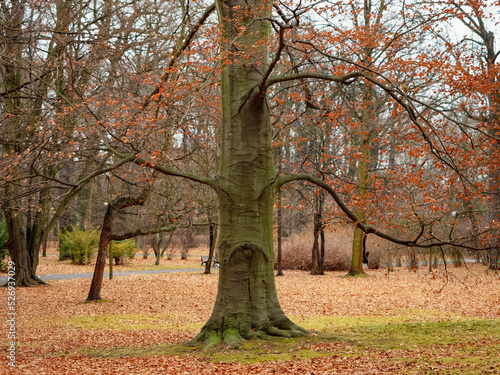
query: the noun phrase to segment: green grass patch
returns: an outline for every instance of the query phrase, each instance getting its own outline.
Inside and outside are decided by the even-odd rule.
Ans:
[[[204,322],[186,322],[188,314],[150,314],[146,315],[130,314],[115,314],[113,315],[77,316],[59,319],[58,325],[78,327],[84,329],[102,329],[119,331],[147,329],[155,330],[159,329],[176,330],[202,329]],[[179,317],[187,317],[181,323]]]
[[[244,342],[242,348],[234,350],[220,344],[206,350],[202,345],[194,347],[179,345],[166,345],[100,348],[99,350],[85,349],[80,354],[101,358],[111,358],[162,355],[172,356],[195,355],[213,362],[239,362],[243,364],[278,360],[287,361],[317,357],[346,357],[373,356],[379,353],[391,353],[390,362],[416,364],[429,373],[435,373],[434,369],[457,369],[446,373],[467,374],[493,373],[492,369],[500,368],[500,319],[480,319],[445,313],[435,310],[402,310],[398,316],[319,316],[293,320],[306,328],[317,331],[314,336],[294,338],[270,338],[266,340],[257,339]],[[201,329],[203,322],[189,323],[187,313],[181,323],[179,317],[172,314],[152,314],[148,315],[116,315],[71,317],[57,324],[68,324],[86,329],[100,329],[123,330],[148,329],[155,330],[162,329],[175,330]]]
[[[326,343],[330,343],[333,345],[341,345],[337,338],[325,335],[296,338],[275,338],[273,337],[268,340],[261,340],[257,339],[246,341],[240,349],[231,349],[222,345],[218,345],[206,350],[201,346],[191,347],[183,345],[162,345],[139,347],[123,347],[92,349],[86,349],[80,352],[81,354],[91,356],[98,358],[118,358],[126,356],[131,357],[149,355],[166,355],[171,356],[194,355],[204,358],[212,362],[225,363],[238,362],[244,364],[280,360],[285,361],[289,361],[300,358],[305,359],[314,357],[331,356],[339,354],[332,350],[317,349],[317,346],[324,348]]]
[[[440,345],[448,345],[462,342],[470,337],[482,338],[487,337],[495,337],[500,338],[500,319],[477,319],[464,317],[457,314],[446,314],[433,310],[415,310],[403,312],[397,316],[358,316],[348,317],[324,316],[293,320],[307,329],[331,333],[339,336],[346,341],[358,344],[359,346],[382,350],[409,348],[439,344]]]

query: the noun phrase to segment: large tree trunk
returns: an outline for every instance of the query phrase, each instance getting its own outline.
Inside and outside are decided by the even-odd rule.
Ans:
[[[358,178],[358,194],[361,206],[356,211],[357,217],[361,220],[365,220],[365,210],[363,206],[363,202],[367,193],[368,169],[371,157],[370,146],[370,131],[369,127],[372,114],[371,115],[373,88],[366,83],[363,94],[363,108],[361,116],[361,125],[359,151],[360,155],[358,161],[358,166],[357,170]],[[364,233],[357,225],[354,230],[351,264],[350,269],[347,275],[352,276],[365,275],[362,265],[364,244]]]
[[[265,18],[270,16],[272,3],[254,0],[217,0],[216,5],[223,32],[223,50],[229,60],[223,67],[221,88],[223,117],[222,151],[218,177],[219,221],[218,245],[220,267],[217,299],[210,319],[191,343],[205,342],[208,347],[221,341],[232,347],[239,347],[243,339],[270,334],[289,336],[306,332],[289,320],[282,311],[277,296],[274,277],[273,226],[273,209],[276,192],[274,183],[276,177],[272,154],[271,142],[272,132],[267,96],[259,87],[268,65],[267,43],[270,25]],[[237,25],[246,25],[246,29],[240,34]],[[237,51],[248,55],[232,57]]]
[[[35,273],[38,266],[40,249],[50,230],[48,227],[50,210],[50,191],[47,189],[40,192],[38,207],[37,211],[33,220],[27,239],[27,247],[31,262],[31,267]]]
[[[15,286],[25,286],[27,287],[39,284],[46,284],[41,279],[36,276],[35,270],[32,266],[32,262],[28,251],[26,239],[23,227],[23,223],[22,216],[15,211],[7,210],[5,214],[7,229],[9,236],[7,243],[7,245],[11,259],[15,264]]]

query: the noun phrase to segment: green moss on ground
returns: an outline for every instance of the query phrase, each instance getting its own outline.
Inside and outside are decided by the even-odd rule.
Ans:
[[[146,315],[136,314],[116,314],[114,315],[76,316],[59,320],[58,324],[74,326],[84,329],[102,329],[118,331],[148,329],[155,330],[159,329],[172,330],[178,330],[199,329],[203,326],[204,322],[186,322],[187,319],[181,322],[180,318],[189,316],[186,314],[150,314]]]
[[[475,319],[454,314],[447,314],[434,310],[412,310],[397,316],[380,316],[328,317],[324,316],[294,320],[299,324],[308,329],[314,329],[325,332],[331,332],[341,337],[345,340],[359,345],[381,350],[408,348],[438,344],[445,345],[460,343],[471,337],[481,338],[486,337],[500,337],[500,320]]]
[[[308,337],[290,338],[271,338],[267,340],[256,339],[244,342],[241,348],[234,350],[220,344],[208,349],[201,346],[189,347],[182,345],[165,345],[83,349],[80,354],[101,358],[112,358],[163,355],[173,356],[194,355],[213,362],[239,362],[243,364],[270,361],[289,361],[319,357],[334,356],[344,358],[375,355],[382,353],[388,354],[388,362],[413,364],[423,370],[419,373],[434,373],[432,369],[449,369],[447,373],[468,374],[494,373],[494,369],[500,368],[500,319],[481,319],[446,313],[434,310],[405,310],[396,316],[321,316],[294,320],[303,327],[317,330],[316,334]],[[178,315],[170,314],[130,315],[78,316],[69,318],[56,324],[71,325],[86,329],[127,330],[145,329],[158,330],[175,330],[201,329],[203,322],[190,322],[188,317],[180,324]]]

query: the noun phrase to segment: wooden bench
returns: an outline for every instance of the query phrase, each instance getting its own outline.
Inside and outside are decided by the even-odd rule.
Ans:
[[[207,261],[208,263],[209,256],[201,256],[201,266],[206,265]],[[212,261],[212,266],[215,266],[217,269],[219,266],[219,261],[213,258]]]

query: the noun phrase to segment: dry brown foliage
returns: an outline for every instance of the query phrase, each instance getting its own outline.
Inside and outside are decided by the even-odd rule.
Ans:
[[[217,287],[217,273],[204,276],[201,272],[127,276],[104,281],[102,297],[110,301],[101,303],[84,303],[90,284],[90,279],[52,281],[50,285],[33,288],[17,288],[17,333],[18,337],[17,368],[11,372],[3,358],[0,362],[0,373],[31,374],[246,374],[273,373],[318,374],[369,374],[412,373],[412,368],[406,363],[392,361],[393,351],[375,351],[366,356],[356,357],[326,357],[287,361],[276,361],[250,364],[210,362],[208,358],[193,356],[146,355],[114,358],[85,355],[85,350],[180,343],[193,337],[209,317],[215,300]],[[369,271],[369,278],[342,278],[344,272],[330,272],[323,276],[312,276],[302,271],[289,271],[276,280],[278,292],[283,309],[292,318],[299,321],[303,318],[325,316],[397,316],[402,310],[433,309],[445,315],[451,313],[484,318],[500,318],[500,284],[498,275],[485,273],[484,267],[473,265],[468,268],[454,269],[447,279],[442,268],[434,273],[410,272],[402,268],[388,274],[383,270]],[[43,258],[39,274],[55,272],[54,263]],[[349,343],[326,343],[339,350],[349,350]],[[445,358],[453,346],[433,349]],[[3,317],[7,316],[7,304],[2,302],[0,311]],[[58,271],[69,272],[70,265],[59,265]],[[418,356],[422,349],[408,351],[408,356]],[[7,290],[1,289],[1,301],[6,301]],[[147,261],[151,264],[153,259],[137,259],[133,263]],[[83,325],[74,324],[79,319],[86,319]],[[113,317],[119,317],[119,327]]]
[[[345,271],[349,270],[351,260],[353,233],[353,227],[345,225],[329,225],[325,231],[325,271]],[[312,226],[308,230],[283,239],[282,250],[282,268],[292,270],[311,270],[311,264],[313,241],[313,237]],[[375,236],[369,236],[366,245],[369,252],[368,263],[369,268],[375,269],[386,264],[386,260],[390,262],[395,260],[395,255],[400,256],[400,249]]]

